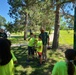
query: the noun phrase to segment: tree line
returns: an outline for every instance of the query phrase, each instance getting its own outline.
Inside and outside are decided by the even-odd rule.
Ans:
[[[60,23],[61,20],[59,19],[61,18],[65,19],[66,23],[65,21],[64,26],[67,22],[68,25],[73,25],[74,17],[71,13],[70,10],[72,11],[74,10],[74,6],[75,0],[7,0],[9,5],[10,5],[9,16],[15,19],[14,23],[9,23],[6,25],[9,30],[9,28],[13,31],[19,31],[24,30],[24,39],[26,39],[27,35],[27,30],[32,29],[36,31],[38,29],[35,29],[37,25],[38,26],[43,26],[48,30],[50,31],[52,28],[53,26],[54,30],[54,37],[53,41],[52,46],[53,49],[57,49],[59,45],[59,39]]]

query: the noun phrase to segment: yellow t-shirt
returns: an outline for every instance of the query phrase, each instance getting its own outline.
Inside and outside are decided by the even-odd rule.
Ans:
[[[31,47],[34,46],[35,40],[35,38],[33,37],[31,38],[30,39],[28,45],[29,46]]]
[[[14,75],[14,64],[12,58],[9,63],[5,65],[1,66],[0,67],[0,75]]]
[[[37,50],[38,52],[42,52],[42,47],[43,49],[42,45],[42,41],[38,41],[37,44]]]

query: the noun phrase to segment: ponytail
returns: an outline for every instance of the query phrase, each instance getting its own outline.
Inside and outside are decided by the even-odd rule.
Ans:
[[[69,61],[67,62],[68,68],[68,75],[74,75],[75,68],[73,62],[74,61]]]
[[[67,60],[67,67],[68,75],[74,75],[75,68],[74,65],[74,60],[76,56],[76,50],[72,49],[67,49],[65,52],[65,56]]]

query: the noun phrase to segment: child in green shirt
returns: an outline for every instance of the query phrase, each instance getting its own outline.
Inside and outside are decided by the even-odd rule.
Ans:
[[[76,67],[74,63],[74,60],[76,60],[76,50],[72,49],[69,49],[65,51],[65,58],[67,58],[63,61],[60,61],[56,63],[52,71],[52,75],[76,75]]]
[[[1,38],[0,39],[0,75],[14,75],[14,65],[11,52],[10,51],[10,46],[8,42],[7,43],[7,39]]]
[[[43,51],[42,47],[43,49],[41,37],[39,36],[37,44],[37,51],[39,56],[39,60],[40,66],[42,63],[42,49]]]
[[[28,46],[28,57],[27,55],[28,60],[27,60],[29,63],[30,59],[29,61],[31,54],[32,56],[32,60],[34,57],[34,45],[35,41],[34,34],[32,32],[30,35],[30,39],[27,41],[29,41]]]

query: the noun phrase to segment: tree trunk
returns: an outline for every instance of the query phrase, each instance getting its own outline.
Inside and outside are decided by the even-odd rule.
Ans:
[[[60,27],[59,22],[59,15],[60,5],[58,5],[57,4],[56,9],[55,22],[54,33],[54,37],[52,45],[52,49],[57,49],[59,45],[59,31]]]
[[[24,35],[24,40],[26,40],[27,36],[27,32],[28,20],[28,13],[26,13],[25,16],[26,16],[25,19],[25,24]]]

